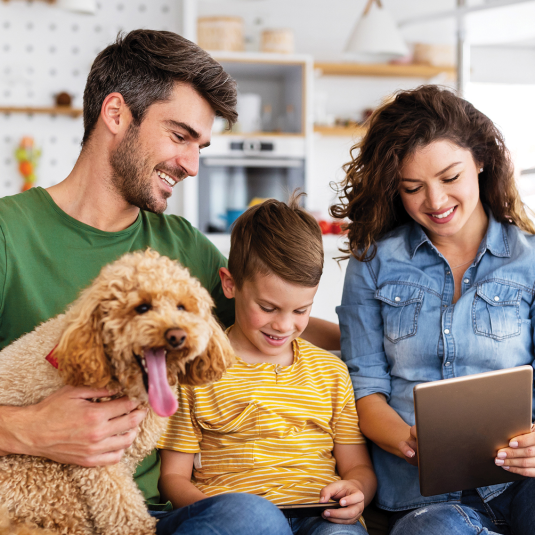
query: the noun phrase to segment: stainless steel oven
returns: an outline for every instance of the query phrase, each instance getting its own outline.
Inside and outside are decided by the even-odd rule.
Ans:
[[[198,180],[197,209],[190,212],[196,212],[196,225],[204,233],[228,233],[233,222],[251,204],[267,198],[273,198],[286,201],[290,193],[297,188],[305,189],[305,140],[303,136],[275,135],[256,138],[222,135],[213,137],[212,145],[201,153]]]

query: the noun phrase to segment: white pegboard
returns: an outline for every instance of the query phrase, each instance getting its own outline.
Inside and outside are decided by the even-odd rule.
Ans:
[[[54,96],[64,90],[73,96],[73,107],[82,107],[83,91],[93,58],[106,46],[113,41],[120,30],[129,31],[137,28],[176,31],[180,29],[180,0],[100,0],[95,15],[86,15],[69,12],[47,3],[12,0],[6,3],[0,1],[0,106],[17,106],[50,107],[54,105]],[[22,186],[22,178],[18,172],[14,151],[23,136],[33,136],[42,153],[37,172],[37,185],[48,187],[61,181],[68,175],[80,152],[80,144],[83,134],[83,123],[81,118],[74,119],[68,116],[32,115],[15,113],[9,114],[0,113],[0,197],[18,193]]]

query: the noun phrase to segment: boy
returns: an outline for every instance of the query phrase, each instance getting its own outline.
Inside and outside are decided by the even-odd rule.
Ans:
[[[340,501],[341,509],[327,509],[321,517],[290,519],[293,534],[339,534],[336,524],[341,524],[340,533],[366,534],[360,515],[375,493],[376,481],[363,436],[359,430],[353,390],[347,369],[338,358],[299,338],[306,326],[323,267],[323,251],[321,231],[316,221],[298,205],[299,196],[293,196],[288,205],[275,200],[269,200],[246,211],[235,223],[232,233],[228,268],[219,269],[225,297],[235,299],[236,322],[227,332],[238,361],[216,384],[198,387],[183,386],[180,390],[179,406],[158,446],[163,448],[160,491],[177,508],[218,494],[244,492],[260,495],[277,504]]]

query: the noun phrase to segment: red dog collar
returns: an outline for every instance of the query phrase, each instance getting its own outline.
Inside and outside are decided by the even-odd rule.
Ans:
[[[46,360],[53,366],[57,369],[58,369],[58,361],[57,359],[54,355],[55,349],[57,348],[57,344],[50,352],[46,357]]]

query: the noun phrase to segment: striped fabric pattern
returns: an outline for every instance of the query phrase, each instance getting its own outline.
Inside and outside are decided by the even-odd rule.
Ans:
[[[232,492],[246,492],[263,496],[276,504],[318,502],[320,490],[329,483],[340,479],[336,472],[332,452],[334,444],[365,444],[365,440],[359,429],[352,384],[345,364],[337,357],[298,338],[294,343],[294,363],[284,368],[270,363],[249,364],[237,357],[237,363],[215,384],[196,387],[184,386],[180,387],[179,410],[170,418],[167,430],[158,444],[160,448],[196,454],[192,482],[204,493],[209,496]]]

